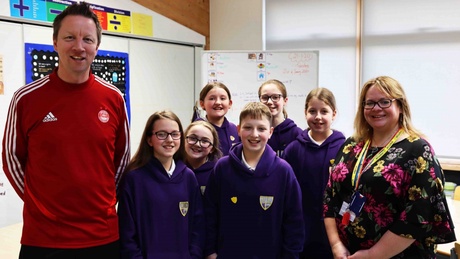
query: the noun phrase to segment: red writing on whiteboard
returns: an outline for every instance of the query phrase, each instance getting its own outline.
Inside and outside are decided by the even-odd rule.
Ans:
[[[315,56],[311,53],[304,53],[299,52],[295,53],[289,53],[288,57],[292,62],[309,61],[313,59],[314,57]]]
[[[299,75],[308,73],[309,71],[310,70],[306,68],[302,69],[301,68],[297,69],[285,69],[283,70],[283,74]]]

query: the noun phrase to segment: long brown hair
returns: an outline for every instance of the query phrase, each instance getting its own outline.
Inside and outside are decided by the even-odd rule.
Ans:
[[[149,117],[146,123],[141,139],[138,149],[128,165],[125,170],[127,172],[141,167],[147,164],[151,159],[154,155],[153,149],[148,143],[147,139],[153,135],[153,128],[156,121],[162,119],[168,119],[174,121],[178,124],[181,134],[179,150],[174,154],[173,159],[176,160],[183,160],[185,156],[185,148],[184,146],[185,140],[183,128],[179,118],[178,118],[176,114],[171,111],[162,110],[162,111],[156,112]]]

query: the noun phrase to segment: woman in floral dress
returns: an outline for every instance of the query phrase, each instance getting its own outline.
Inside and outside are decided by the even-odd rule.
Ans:
[[[380,76],[365,83],[360,94],[358,111],[354,123],[355,131],[353,136],[346,140],[336,157],[331,169],[330,180],[326,189],[324,201],[325,205],[325,223],[329,241],[335,258],[435,258],[435,244],[455,241],[454,228],[443,191],[444,175],[432,148],[420,132],[413,127],[409,105],[405,93],[398,81],[386,76]]]

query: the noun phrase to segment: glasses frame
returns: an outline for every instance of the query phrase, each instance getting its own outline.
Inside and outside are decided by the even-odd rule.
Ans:
[[[151,133],[156,136],[157,139],[162,140],[166,140],[170,135],[173,140],[179,140],[181,138],[182,134],[180,131],[167,132],[165,131],[159,131]],[[159,137],[158,135],[159,133],[163,133],[168,134],[163,138]],[[176,138],[172,136],[174,135],[171,135],[176,133],[177,133],[180,135]]]
[[[371,110],[375,108],[375,105],[377,105],[382,109],[386,109],[391,107],[393,102],[398,99],[393,98],[395,99],[382,99],[376,102],[371,100],[365,101],[363,101],[363,108],[367,110]],[[389,105],[387,106],[382,106],[381,102],[383,102],[384,101],[389,101]],[[371,107],[366,107],[368,102],[369,103],[372,102],[373,104],[373,106]]]
[[[263,95],[259,96],[259,100],[263,103],[268,103],[269,100],[272,100],[273,103],[275,103],[281,100],[281,98],[283,98],[285,97],[281,94],[271,94],[273,95],[268,96],[270,95]],[[275,100],[271,97],[273,97],[276,96],[278,97],[278,100]],[[267,99],[268,100],[264,101],[261,99],[266,97]]]
[[[192,136],[186,136],[185,139],[186,137],[186,142],[191,145],[195,145],[195,144],[199,143],[199,146],[203,148],[208,148],[214,146],[214,144],[213,143],[209,141],[204,139],[200,139],[196,137]],[[209,145],[208,146],[204,146],[203,143],[203,141],[207,141],[204,143],[209,143]],[[190,143],[191,138],[195,139],[194,143],[192,140]]]

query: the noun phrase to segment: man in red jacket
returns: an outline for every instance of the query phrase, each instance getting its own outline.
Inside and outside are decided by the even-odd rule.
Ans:
[[[125,104],[121,92],[115,87],[92,74],[90,67],[95,57],[101,41],[102,30],[97,17],[86,3],[74,3],[57,16],[53,24],[53,45],[59,56],[59,66],[51,74],[22,87],[14,93],[8,112],[2,148],[2,157],[3,169],[8,179],[18,194],[24,200],[23,223],[20,258],[119,258],[118,238],[118,219],[115,206],[117,201],[116,190],[118,182],[130,157],[129,146],[129,128]]]

